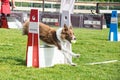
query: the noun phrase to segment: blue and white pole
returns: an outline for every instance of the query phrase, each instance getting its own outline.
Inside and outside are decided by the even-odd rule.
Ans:
[[[109,35],[109,40],[112,41],[118,41],[118,16],[117,11],[112,11],[111,18],[110,30]]]

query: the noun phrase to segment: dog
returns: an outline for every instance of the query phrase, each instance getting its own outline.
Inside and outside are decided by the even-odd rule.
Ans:
[[[65,45],[68,41],[71,45],[71,43],[76,41],[76,38],[73,32],[72,26],[68,27],[65,23],[64,26],[64,27],[57,29],[55,29],[45,24],[40,22],[39,25],[39,31],[40,35],[39,36],[40,40],[44,41],[43,42],[49,46],[56,46],[61,52],[62,50],[62,52],[66,58],[69,64],[73,66],[77,65],[76,64],[71,62],[71,60],[67,57],[65,53],[69,53],[71,56],[75,57],[79,57],[80,55],[81,54],[76,54],[69,50],[65,48]],[[28,19],[23,25],[23,35],[28,35],[29,23],[30,23]]]

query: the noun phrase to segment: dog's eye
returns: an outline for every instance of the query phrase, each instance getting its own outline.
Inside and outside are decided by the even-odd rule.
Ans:
[[[71,35],[72,35],[71,31],[70,34]]]

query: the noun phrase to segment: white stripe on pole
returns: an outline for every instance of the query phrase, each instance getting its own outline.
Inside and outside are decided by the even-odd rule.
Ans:
[[[28,50],[29,54],[27,56],[27,67],[31,67],[32,65],[32,59],[33,47],[32,46],[30,47],[29,45]]]
[[[113,41],[114,37],[113,39],[114,35],[113,37],[114,33],[113,32],[109,33],[111,34],[110,41]]]
[[[118,41],[120,41],[120,32],[118,32]]]

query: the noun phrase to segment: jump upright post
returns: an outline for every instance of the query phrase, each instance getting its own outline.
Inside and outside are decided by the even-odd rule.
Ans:
[[[70,27],[71,25],[72,27],[71,20],[71,14],[73,13],[75,0],[61,0],[61,5],[60,9],[61,17],[61,27],[65,26],[63,25],[65,24]],[[65,45],[67,49],[72,51],[71,44],[70,43],[66,43]],[[66,56],[71,59],[71,63],[72,61],[72,56],[69,54]],[[65,63],[68,63],[66,59],[65,57]]]
[[[119,38],[120,36],[118,32],[118,15],[117,11],[112,11],[111,17],[111,21],[109,35],[109,40],[112,41],[120,41]]]
[[[61,5],[60,12],[62,16],[61,17],[61,27],[65,26],[63,25],[66,24],[67,26],[71,26],[71,15],[73,12],[75,0],[61,0]]]
[[[32,67],[30,66],[35,67],[39,68],[37,67],[39,67],[39,11],[36,9],[32,9],[30,13],[30,22],[29,26],[28,41],[27,47],[26,58],[26,62],[28,67]]]

